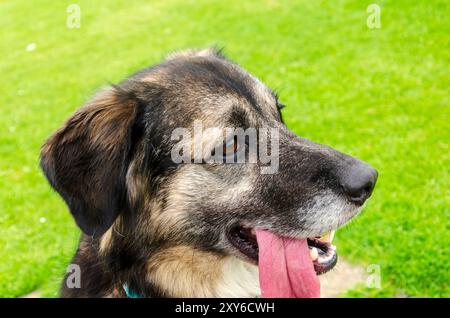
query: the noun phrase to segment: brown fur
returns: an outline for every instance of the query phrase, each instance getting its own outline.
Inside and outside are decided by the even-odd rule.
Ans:
[[[147,265],[147,279],[157,286],[166,286],[163,295],[174,297],[218,297],[217,289],[223,275],[222,268],[225,257],[222,255],[203,251],[191,246],[176,246],[156,253],[149,261]]]
[[[65,279],[61,291],[62,297],[125,297],[124,284],[134,292],[146,297],[251,297],[259,294],[256,250],[250,256],[234,245],[229,235],[239,226],[261,227],[282,236],[303,237],[315,236],[343,224],[356,214],[361,203],[350,201],[339,182],[356,168],[365,173],[370,170],[360,161],[326,147],[297,137],[283,125],[278,97],[260,81],[226,58],[216,49],[176,53],[162,63],[137,73],[116,86],[103,90],[69,119],[42,147],[41,166],[52,187],[62,196],[75,220],[83,232],[78,250],[72,261],[81,267],[81,288],[69,288]],[[175,164],[170,155],[174,145],[171,134],[177,127],[191,129],[197,119],[206,127],[274,127],[280,134],[280,171],[272,175],[260,173],[261,162],[249,164]],[[211,134],[203,137],[201,144],[209,150],[215,145],[222,146],[223,139]]]

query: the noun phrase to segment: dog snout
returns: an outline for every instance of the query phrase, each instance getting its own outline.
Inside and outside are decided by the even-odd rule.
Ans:
[[[349,200],[356,204],[361,205],[369,198],[373,190],[377,180],[378,176],[378,172],[373,168],[369,165],[365,163],[358,160],[346,168],[341,170],[339,176],[339,181],[342,188]]]

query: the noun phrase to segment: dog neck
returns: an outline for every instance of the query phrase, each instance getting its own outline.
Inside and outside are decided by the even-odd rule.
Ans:
[[[233,256],[227,256],[211,251],[207,251],[188,245],[180,245],[160,249],[156,252],[151,254],[144,265],[139,267],[143,272],[137,276],[143,279],[139,282],[125,281],[119,282],[120,286],[124,285],[128,288],[123,290],[125,295],[128,289],[129,294],[142,296],[136,290],[148,290],[148,296],[159,297],[260,297],[258,267]],[[111,231],[107,231],[98,244],[101,257],[107,257],[111,244]],[[142,287],[133,289],[135,282]]]
[[[164,296],[171,297],[256,297],[260,296],[260,292],[257,266],[251,264],[241,260],[233,256],[226,256],[220,255],[210,252],[203,251],[187,246],[177,246],[162,251],[153,256],[147,265],[147,279],[153,286],[157,286],[163,292]]]

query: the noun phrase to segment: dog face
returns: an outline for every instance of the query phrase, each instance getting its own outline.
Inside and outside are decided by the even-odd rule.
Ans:
[[[357,214],[365,200],[370,196],[377,177],[376,171],[363,162],[334,150],[299,137],[288,130],[282,120],[278,98],[263,83],[214,50],[186,52],[172,56],[162,63],[138,73],[116,86],[102,91],[70,118],[66,124],[49,139],[42,149],[41,165],[51,184],[65,200],[79,227],[97,242],[99,250],[120,281],[132,282],[137,290],[148,294],[151,285],[163,295],[169,295],[168,287],[158,278],[159,264],[175,259],[190,258],[190,251],[195,251],[208,264],[234,259],[256,264],[258,260],[258,248],[255,240],[251,238],[254,228],[261,228],[286,237],[315,237],[340,226]],[[248,159],[252,150],[247,139],[226,138],[221,132],[229,127],[251,129],[256,132],[256,148],[261,147],[263,135],[257,134],[265,128],[277,133],[266,145],[267,153],[276,154],[276,171],[267,172],[256,151],[256,162],[226,163],[226,156],[241,154]],[[210,154],[223,147],[224,163],[206,163],[203,155],[200,161],[176,163],[173,158],[174,147],[184,144],[184,157],[194,157],[197,149]],[[204,133],[198,140],[173,138],[173,133],[181,127],[192,133],[199,122]],[[207,274],[210,270],[206,266],[196,270]]]

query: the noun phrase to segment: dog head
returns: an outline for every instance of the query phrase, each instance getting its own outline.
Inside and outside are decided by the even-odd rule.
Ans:
[[[256,78],[215,50],[202,50],[176,54],[159,64],[136,74],[116,86],[103,90],[75,114],[42,146],[41,165],[50,183],[66,202],[75,220],[84,233],[97,239],[101,253],[123,282],[127,281],[144,294],[148,294],[151,285],[163,295],[172,295],[156,273],[162,269],[157,265],[175,259],[190,258],[192,250],[211,263],[232,259],[239,259],[253,264],[258,262],[258,248],[253,229],[263,229],[282,237],[313,238],[340,226],[356,215],[373,190],[377,177],[376,171],[361,161],[332,149],[296,136],[284,125],[280,111],[282,105],[275,94]],[[230,128],[240,128],[244,133],[241,139],[223,132]],[[207,265],[196,271],[210,272]],[[199,126],[202,133],[195,137]],[[186,292],[175,295],[195,295]]]

